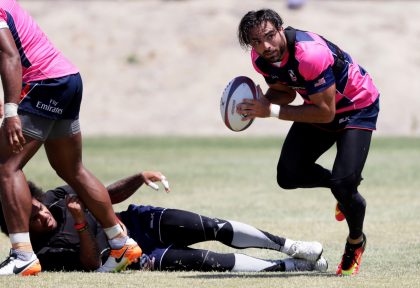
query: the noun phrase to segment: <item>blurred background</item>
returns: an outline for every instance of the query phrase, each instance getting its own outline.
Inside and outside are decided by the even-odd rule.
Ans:
[[[195,0],[173,1],[156,0],[94,1],[34,1],[19,1],[33,16],[55,45],[80,68],[84,81],[84,97],[81,114],[82,131],[87,135],[238,135],[226,128],[221,120],[219,108],[220,96],[228,82],[235,76],[246,75],[265,88],[264,79],[253,70],[248,51],[244,51],[238,44],[236,32],[239,21],[247,11],[270,7],[280,13],[286,26],[317,32],[332,41],[351,54],[355,60],[371,74],[381,93],[381,110],[377,133],[383,135],[420,136],[420,96],[420,81],[416,80],[420,71],[420,2],[416,1],[386,1],[258,0]],[[258,119],[243,135],[285,135],[290,123],[273,119]]]

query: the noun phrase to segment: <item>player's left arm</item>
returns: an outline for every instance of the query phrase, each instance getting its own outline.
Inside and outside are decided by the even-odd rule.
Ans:
[[[79,237],[80,243],[79,260],[83,268],[88,271],[92,271],[98,269],[101,265],[101,257],[99,249],[95,238],[91,232],[88,226],[86,218],[84,206],[77,196],[72,196],[68,195],[66,198],[66,204],[69,211],[73,217],[75,224],[82,226],[82,228],[77,232]],[[83,223],[85,225],[83,228]]]
[[[153,182],[161,181],[165,188],[166,192],[170,192],[169,184],[165,176],[161,172],[151,171],[144,171],[119,180],[112,184],[107,187],[111,200],[113,204],[119,203],[127,199],[132,195],[145,183],[155,189],[159,187]]]
[[[285,105],[281,107],[279,118],[283,120],[287,120],[299,122],[314,123],[330,123],[334,119],[336,111],[335,101],[336,89],[336,85],[334,84],[320,92],[316,93],[308,96],[312,103],[311,104],[295,105],[297,106],[289,105]]]

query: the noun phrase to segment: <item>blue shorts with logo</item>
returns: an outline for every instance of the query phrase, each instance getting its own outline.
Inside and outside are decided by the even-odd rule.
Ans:
[[[53,120],[59,120],[66,119],[75,120],[79,118],[79,114],[82,97],[83,87],[82,81],[80,73],[74,74],[58,78],[36,81],[28,83],[23,83],[22,94],[24,97],[19,104],[18,111],[33,114],[45,118]]]
[[[335,132],[340,131],[344,129],[348,129],[352,128],[357,129],[376,130],[376,124],[380,108],[379,107],[379,96],[375,101],[375,102],[368,106],[364,108],[356,110],[353,110],[337,114],[332,122],[323,124],[311,124],[317,127],[328,131]]]

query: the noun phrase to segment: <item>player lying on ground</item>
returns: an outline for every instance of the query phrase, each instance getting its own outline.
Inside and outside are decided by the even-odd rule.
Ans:
[[[131,237],[137,241],[143,250],[143,255],[138,263],[129,268],[136,269],[184,271],[188,270],[207,271],[318,271],[323,272],[327,270],[327,261],[321,255],[323,250],[321,243],[295,241],[270,234],[243,223],[202,216],[192,212],[148,206],[139,206],[132,204],[128,209],[117,214]],[[108,246],[103,230],[89,212],[84,209],[81,202],[69,186],[62,186],[44,193],[31,182],[30,186],[33,196],[33,209],[30,222],[30,231],[35,250],[45,270],[95,270],[106,257]],[[282,260],[264,260],[237,253],[222,254],[206,250],[188,248],[192,244],[210,240],[215,240],[231,247],[239,249],[253,247],[280,251],[292,257]],[[118,203],[128,198],[143,184],[145,179],[158,172],[144,172],[122,179],[107,187],[113,203]]]

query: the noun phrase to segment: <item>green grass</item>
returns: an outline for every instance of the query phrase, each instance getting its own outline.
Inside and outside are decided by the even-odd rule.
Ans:
[[[364,170],[364,180],[359,189],[369,203],[364,227],[369,239],[360,274],[356,277],[348,278],[334,277],[334,271],[342,252],[347,231],[346,224],[334,221],[334,199],[327,189],[302,189],[287,191],[278,188],[275,179],[275,169],[282,140],[277,138],[163,138],[89,138],[84,141],[84,161],[86,166],[106,184],[141,170],[160,170],[168,177],[173,191],[169,194],[143,187],[130,199],[115,206],[115,210],[125,209],[129,203],[141,203],[192,210],[205,215],[246,222],[267,231],[295,239],[321,241],[324,245],[324,255],[329,260],[330,268],[326,274],[308,273],[206,273],[126,272],[119,274],[75,273],[42,273],[37,277],[0,277],[0,287],[161,287],[326,287],[417,287],[420,282],[420,172],[420,138],[374,138],[368,160]],[[24,170],[28,178],[37,181],[44,189],[63,184],[48,165],[44,152],[40,151]],[[263,258],[284,258],[281,253],[256,249],[247,249],[240,252]],[[233,250],[218,243],[210,242],[194,246],[225,252]],[[8,238],[0,236],[0,256],[5,257],[9,248]],[[332,166],[334,151],[330,151],[318,161],[327,166]]]

